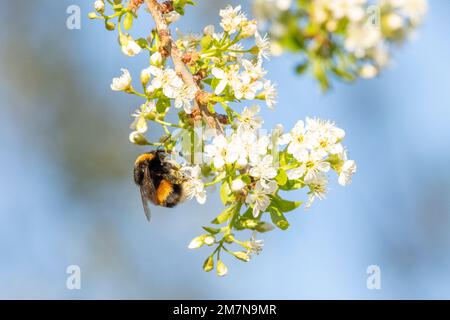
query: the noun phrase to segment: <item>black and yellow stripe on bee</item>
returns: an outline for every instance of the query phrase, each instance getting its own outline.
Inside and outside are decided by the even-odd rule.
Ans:
[[[174,169],[168,161],[165,161],[166,155],[163,151],[153,151],[141,155],[135,160],[134,175],[135,183],[143,190],[147,200],[151,201],[154,205],[166,207],[174,207],[181,201],[183,188],[182,184],[177,184],[170,181],[177,181],[172,177],[174,173]]]
[[[168,207],[173,207],[179,203],[181,198],[182,186],[178,184],[174,184],[168,181],[169,180],[162,179],[156,189],[156,194],[157,204],[161,206]]]
[[[155,158],[155,154],[153,153],[145,153],[141,155],[136,159],[135,164],[136,165],[137,165],[141,163],[145,163],[144,162],[153,160]]]

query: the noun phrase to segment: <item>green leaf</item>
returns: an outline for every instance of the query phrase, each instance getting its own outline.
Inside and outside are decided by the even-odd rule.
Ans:
[[[315,59],[313,65],[313,73],[316,78],[319,82],[321,86],[323,92],[325,92],[329,89],[330,85],[326,71],[325,66],[325,64],[319,59]]]
[[[301,74],[305,73],[308,68],[309,65],[308,62],[303,62],[305,63],[299,63],[301,64],[297,65],[295,70],[297,74],[301,75]]]
[[[272,205],[268,207],[268,211],[270,212],[271,219],[272,221],[276,226],[282,230],[284,230],[288,229],[289,225],[289,223],[281,211],[276,207]]]
[[[233,206],[231,206],[227,208],[220,214],[210,223],[215,224],[221,224],[225,222],[230,219],[233,215],[235,207]]]
[[[140,46],[140,47],[144,49],[145,48],[148,46],[148,41],[144,38],[140,38],[134,41]]]
[[[302,202],[289,201],[281,198],[282,197],[276,196],[275,195],[272,199],[272,203],[273,203],[284,213],[292,211],[299,207],[302,203]]]
[[[357,77],[353,74],[347,71],[342,68],[334,67],[331,68],[331,69],[333,73],[347,81],[351,82],[355,80],[356,78]]]
[[[253,212],[252,208],[249,207],[241,216],[243,217],[241,218],[247,218],[252,219],[253,217]]]
[[[166,109],[170,107],[170,101],[169,99],[161,98],[157,100],[156,107],[157,112],[161,114],[165,112]]]
[[[252,179],[249,175],[245,174],[245,175],[240,176],[240,179],[247,185],[251,184],[252,180]]]
[[[276,181],[279,186],[282,186],[286,184],[288,180],[288,177],[285,170],[281,169],[280,168],[278,174],[275,178]]]
[[[212,37],[210,35],[206,35],[204,36],[203,36],[200,42],[202,49],[206,50],[212,47],[213,41]]]
[[[224,205],[226,205],[234,200],[234,197],[228,182],[224,181],[226,182],[223,182],[221,187],[220,190],[220,196],[222,201]]]
[[[280,187],[281,190],[287,191],[300,189],[304,187],[304,183],[302,181],[296,180],[289,180],[285,185],[281,186]]]
[[[218,234],[220,231],[220,229],[209,227],[203,226],[202,228],[206,231],[211,234]]]

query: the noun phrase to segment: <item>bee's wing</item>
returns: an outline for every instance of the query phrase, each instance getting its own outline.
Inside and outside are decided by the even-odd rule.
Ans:
[[[145,190],[141,187],[140,190],[143,207],[145,215],[148,221],[150,222],[151,216],[151,211],[149,205],[149,201],[146,194]]]
[[[149,206],[148,202],[150,201],[154,203],[156,203],[156,192],[154,184],[153,184],[149,169],[145,167],[144,174],[145,176],[141,185],[140,189],[143,206],[146,217],[148,221],[150,221],[151,215],[150,207]]]

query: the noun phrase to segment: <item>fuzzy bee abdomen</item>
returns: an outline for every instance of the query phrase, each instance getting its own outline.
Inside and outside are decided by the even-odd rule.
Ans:
[[[165,179],[162,179],[156,191],[157,204],[161,206],[168,207],[173,207],[180,202],[181,194],[181,186],[177,184],[174,184]]]

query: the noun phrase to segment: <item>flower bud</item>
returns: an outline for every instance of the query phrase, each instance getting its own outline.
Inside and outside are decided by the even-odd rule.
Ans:
[[[150,64],[154,66],[159,67],[162,65],[162,57],[161,53],[157,51],[158,52],[153,53],[150,58]]]
[[[367,79],[371,79],[377,76],[379,71],[376,67],[371,64],[364,64],[359,71],[359,74],[362,78]]]
[[[237,258],[241,260],[246,262],[250,261],[250,256],[246,253],[242,251],[238,251],[240,252],[233,252],[232,254]]]
[[[396,31],[403,27],[404,23],[404,22],[403,18],[399,15],[394,13],[390,13],[385,19],[385,22],[386,26],[389,30],[390,31]]]
[[[233,179],[231,186],[231,190],[235,192],[240,191],[245,187],[245,183],[239,178],[238,178],[234,180]]]
[[[217,272],[218,276],[225,276],[227,274],[228,270],[225,264],[220,260],[218,260],[217,263]]]
[[[245,228],[253,229],[258,226],[258,221],[254,219],[247,219],[242,222],[242,226]]]
[[[91,12],[88,14],[88,18],[91,19],[95,19],[99,17],[95,12]]]
[[[190,242],[190,243],[188,247],[190,249],[196,249],[202,247],[204,243],[204,236],[200,236],[195,238]]]
[[[206,26],[203,30],[203,33],[206,35],[213,36],[214,34],[215,29],[214,25],[210,25]]]
[[[250,20],[243,24],[242,28],[241,37],[244,38],[254,36],[257,30],[257,24],[256,20]]]
[[[174,11],[164,14],[164,17],[168,24],[169,23],[173,23],[179,20],[181,16],[178,12]]]
[[[136,131],[142,134],[144,134],[148,129],[148,125],[145,117],[141,116],[138,118],[137,118],[135,126],[136,127]]]
[[[130,30],[132,28],[133,22],[133,16],[131,12],[128,12],[125,16],[123,24],[124,24],[124,29],[126,30]]]
[[[213,43],[213,39],[210,35],[206,35],[202,37],[200,41],[201,48],[206,50],[210,48],[212,48],[211,47]]]
[[[231,234],[229,234],[225,236],[224,239],[225,242],[230,244],[231,243],[235,242],[235,239],[233,235]]]
[[[273,56],[281,56],[283,54],[284,50],[283,46],[279,43],[277,42],[273,42],[271,45],[270,51]]]
[[[203,265],[203,269],[206,273],[207,272],[211,271],[214,267],[214,261],[213,256],[209,256],[205,261]]]
[[[96,11],[102,14],[104,13],[105,9],[105,4],[103,0],[96,0],[94,3],[94,7]]]
[[[132,57],[139,54],[140,53],[142,48],[141,47],[131,36],[126,36],[122,35],[119,39],[122,51],[125,55]]]
[[[105,26],[107,30],[111,31],[115,30],[115,24],[112,22],[105,22]]]
[[[137,145],[148,145],[149,143],[145,137],[140,133],[136,131],[130,133],[129,138],[130,142]]]
[[[204,238],[204,243],[209,246],[210,246],[215,243],[215,240],[214,236],[210,235],[206,235]]]
[[[257,231],[263,233],[261,232],[266,232],[270,231],[274,229],[274,226],[272,224],[265,222],[261,222],[257,225],[256,229]]]
[[[254,46],[250,49],[250,53],[254,55],[258,55],[260,51],[259,47],[258,46]]]
[[[149,69],[149,68],[142,70],[140,76],[140,80],[141,82],[144,86],[147,85],[150,80],[151,76]]]

